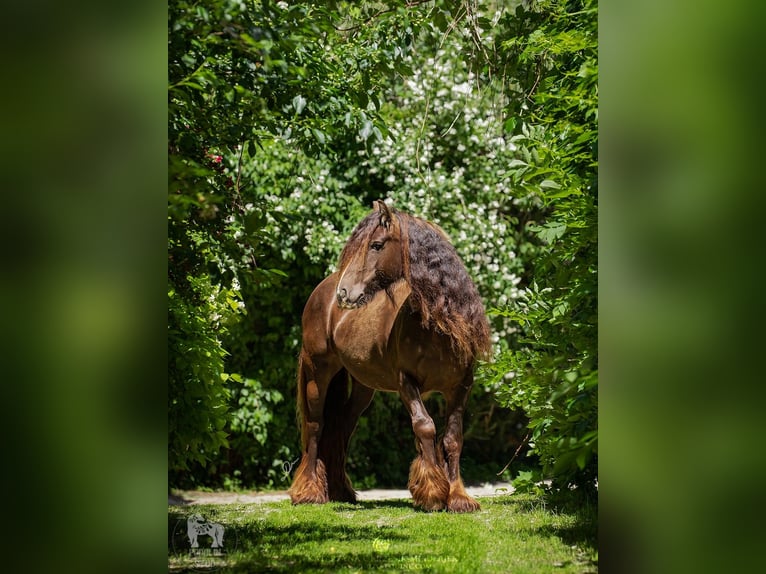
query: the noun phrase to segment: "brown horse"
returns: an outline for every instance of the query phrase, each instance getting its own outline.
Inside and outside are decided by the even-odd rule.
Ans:
[[[480,505],[466,493],[460,474],[459,463],[463,440],[462,429],[463,411],[473,383],[474,360],[490,353],[489,327],[478,291],[444,232],[433,224],[389,208],[383,201],[376,201],[376,209],[359,223],[343,250],[338,271],[321,282],[309,298],[302,317],[303,344],[299,359],[298,408],[301,424],[303,454],[289,493],[294,504],[336,501],[355,502],[356,494],[345,471],[347,447],[358,420],[370,403],[376,390],[398,392],[411,417],[418,455],[411,465],[408,485],[415,506],[430,511],[446,508],[457,513],[478,510]],[[437,391],[446,397],[447,418],[443,437],[438,441],[435,424],[424,407],[422,396]]]

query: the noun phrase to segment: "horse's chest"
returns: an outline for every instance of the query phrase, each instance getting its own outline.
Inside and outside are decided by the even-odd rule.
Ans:
[[[371,304],[365,307],[344,312],[335,325],[333,332],[333,339],[335,351],[344,367],[358,380],[368,386],[381,390],[395,390],[398,383],[396,361],[394,352],[395,345],[391,344],[392,329],[396,316],[396,310],[387,309],[385,305]]]
[[[387,358],[388,341],[391,328],[390,321],[377,316],[373,313],[368,313],[361,309],[347,312],[335,327],[333,335],[336,349],[343,362],[349,364],[364,364],[378,362]]]

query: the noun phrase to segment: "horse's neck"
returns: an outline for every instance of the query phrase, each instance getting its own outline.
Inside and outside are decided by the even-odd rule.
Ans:
[[[393,284],[387,289],[378,293],[365,305],[359,308],[342,312],[334,327],[333,334],[335,344],[343,356],[361,361],[369,358],[372,350],[385,348],[397,317],[401,309],[411,294],[411,288],[405,280],[401,279]]]
[[[391,306],[394,311],[392,321],[393,321],[404,303],[405,303],[411,294],[412,290],[408,282],[404,279],[400,279],[391,285],[385,292],[386,297],[390,300]]]

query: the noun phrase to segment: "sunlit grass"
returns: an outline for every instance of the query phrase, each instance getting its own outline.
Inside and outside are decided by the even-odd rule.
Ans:
[[[336,503],[318,506],[291,506],[289,502],[171,507],[169,511],[169,563],[171,572],[216,571],[227,572],[443,572],[472,574],[482,572],[549,573],[597,572],[598,555],[596,547],[597,515],[596,507],[586,507],[575,512],[554,510],[546,506],[543,499],[514,495],[481,499],[482,510],[472,514],[426,513],[413,510],[410,501],[398,500],[363,502],[355,505]],[[193,511],[225,527],[225,557],[190,557],[185,520]],[[200,536],[200,547],[209,552],[210,538]]]

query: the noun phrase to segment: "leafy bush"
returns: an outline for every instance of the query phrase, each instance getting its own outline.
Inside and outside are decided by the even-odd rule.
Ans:
[[[519,131],[511,140],[518,141],[522,155],[512,175],[515,184],[540,198],[543,217],[529,222],[526,229],[538,237],[540,248],[535,257],[526,262],[534,281],[524,288],[516,304],[498,309],[495,313],[516,323],[521,329],[518,346],[507,350],[485,371],[486,381],[504,405],[522,407],[530,419],[531,451],[540,456],[541,472],[536,477],[552,479],[553,488],[565,489],[576,485],[587,491],[596,487],[598,434],[597,417],[597,109],[597,11],[595,2],[586,0],[579,2],[537,2],[529,8],[519,6],[513,16],[506,16],[504,31],[497,39],[504,67],[519,79],[514,91],[524,97],[509,101],[509,123]]]
[[[204,463],[214,455],[220,447],[228,445],[224,428],[226,421],[226,405],[230,392],[225,383],[230,376],[225,372],[224,361],[226,354],[220,339],[227,329],[227,324],[240,309],[241,302],[236,291],[221,288],[210,283],[209,276],[190,278],[191,291],[198,301],[192,304],[171,287],[168,293],[169,309],[168,322],[169,388],[169,466],[171,470],[186,470],[191,462]]]

